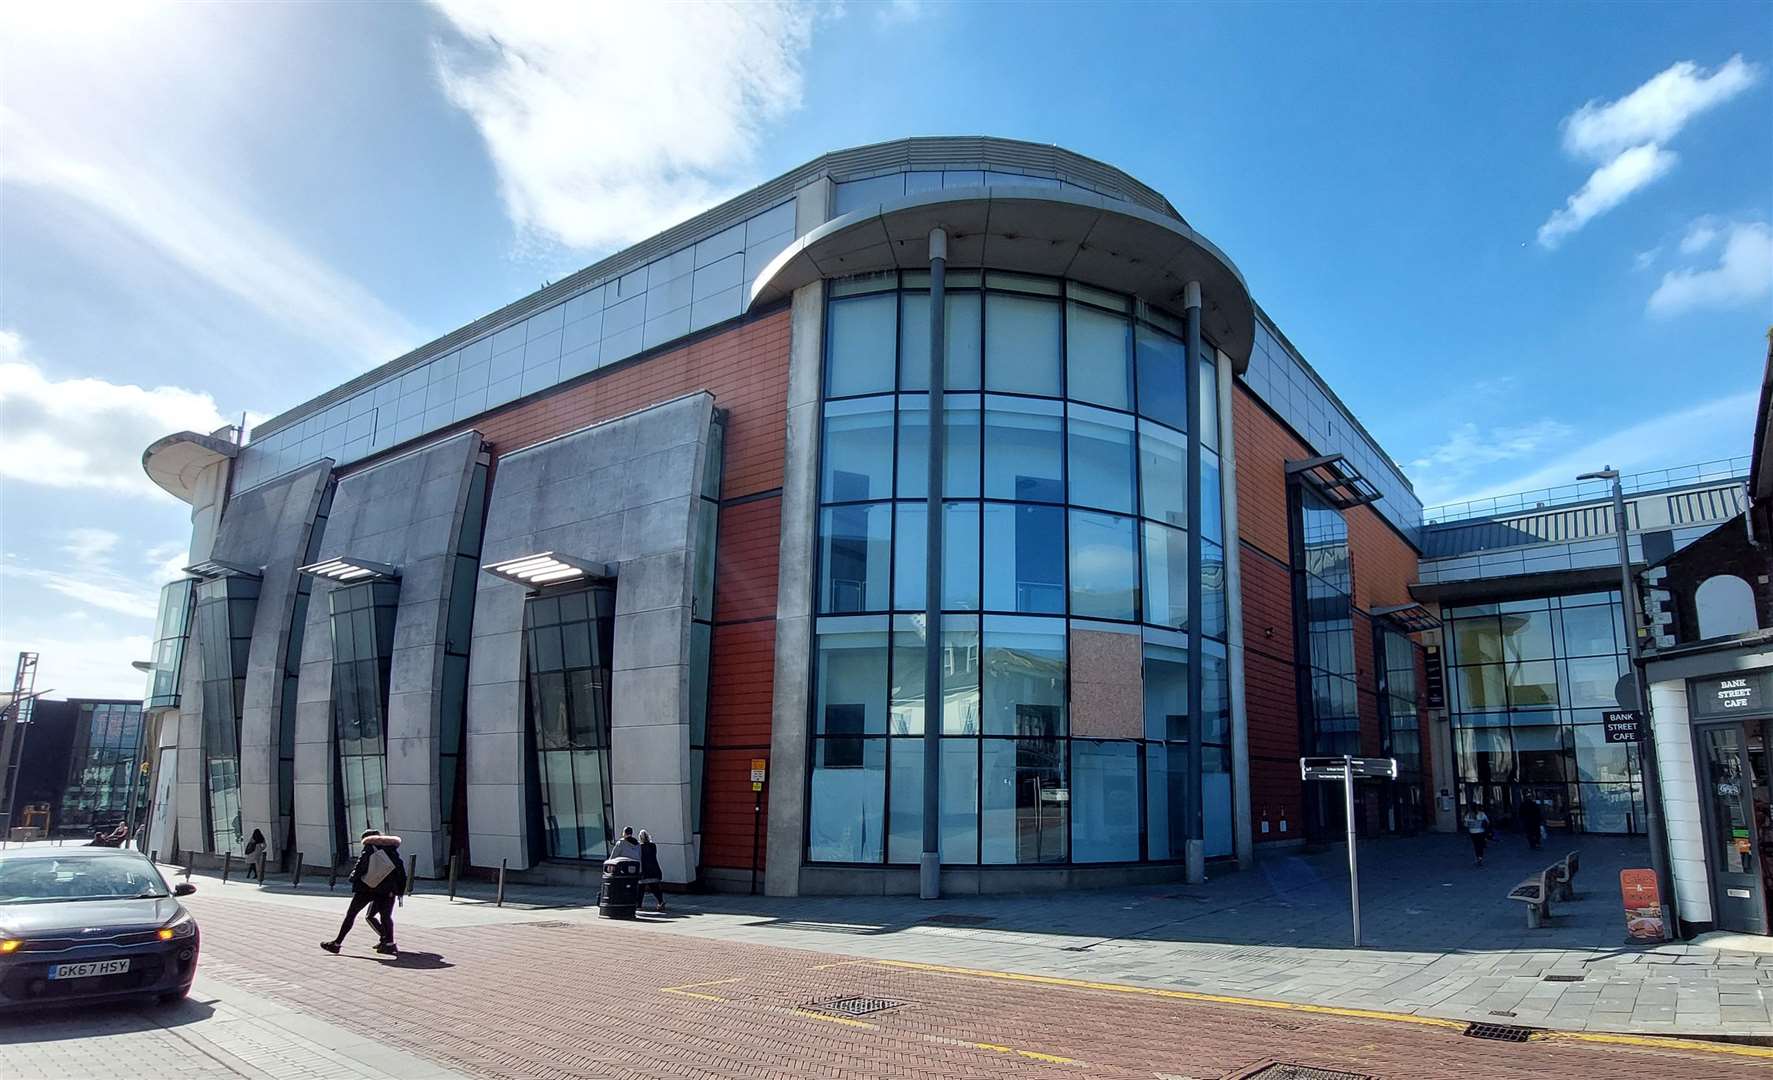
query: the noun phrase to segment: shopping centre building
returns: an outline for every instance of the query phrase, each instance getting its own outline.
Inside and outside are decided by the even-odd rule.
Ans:
[[[1341,797],[1300,782],[1302,754],[1395,756],[1400,777],[1363,788],[1355,825],[1369,834],[1444,825],[1461,797],[1505,797],[1493,764],[1464,775],[1485,697],[1431,709],[1426,646],[1476,618],[1496,596],[1455,590],[1465,551],[1430,527],[1406,478],[1252,298],[1235,265],[1155,191],[1119,170],[1055,147],[984,138],[919,138],[832,152],[261,424],[243,441],[223,432],[169,434],[143,455],[149,477],[193,507],[190,570],[165,588],[148,704],[158,723],[154,848],[236,853],[258,828],[278,859],[333,864],[362,827],[398,831],[428,877],[449,861],[552,880],[586,880],[624,824],[652,832],[669,882],[785,894],[999,890],[1200,877],[1204,864],[1341,833]],[[1590,637],[1553,646],[1617,664],[1606,586],[1579,576],[1535,584]],[[1597,795],[1566,779],[1586,827],[1633,829],[1629,773]],[[1583,723],[1573,695],[1553,708],[1560,731]]]

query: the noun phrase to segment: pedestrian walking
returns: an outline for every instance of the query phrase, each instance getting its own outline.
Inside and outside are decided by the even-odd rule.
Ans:
[[[1491,830],[1490,818],[1482,807],[1474,805],[1467,813],[1464,820],[1464,826],[1472,845],[1477,866],[1481,868],[1484,864],[1485,851]]]
[[[612,847],[609,859],[624,858],[639,860],[641,856],[641,851],[639,843],[636,839],[634,829],[630,826],[624,826],[620,837]]]
[[[352,897],[335,939],[321,943],[321,948],[331,953],[339,953],[345,936],[350,932],[359,913],[368,908],[365,920],[379,936],[375,952],[398,955],[393,936],[392,911],[396,898],[404,892],[406,875],[399,856],[400,837],[382,835],[372,828],[361,833],[362,849],[349,878],[352,888]]]
[[[662,873],[658,859],[657,847],[646,830],[642,829],[638,834],[639,860],[641,865],[640,882],[640,895],[637,901],[637,905],[644,902],[645,897],[650,890],[657,902],[656,910],[662,912],[667,909],[662,884]]]
[[[258,881],[262,887],[264,879],[264,872],[267,856],[268,844],[261,830],[255,828],[244,850],[247,867],[247,877]]]
[[[1529,798],[1522,804],[1520,816],[1521,826],[1525,834],[1530,848],[1535,850],[1540,849],[1544,838],[1544,817],[1543,808],[1536,798]]]

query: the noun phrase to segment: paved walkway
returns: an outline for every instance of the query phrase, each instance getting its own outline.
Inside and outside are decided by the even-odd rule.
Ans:
[[[0,1074],[11,1080],[95,1080],[114,1077],[173,1078],[186,1080],[450,1080],[459,1075],[411,1052],[307,1014],[282,1003],[201,974],[189,999],[175,1006],[124,1004],[0,1016]]]
[[[1249,873],[1227,872],[1202,885],[921,901],[914,898],[672,897],[669,917],[647,916],[633,929],[864,957],[1557,1030],[1773,1039],[1773,954],[1677,945],[1646,948],[1625,945],[1617,871],[1644,863],[1644,844],[1621,838],[1581,837],[1532,852],[1515,836],[1492,847],[1487,868],[1474,868],[1462,837],[1429,836],[1362,843],[1363,949],[1350,946],[1346,866],[1342,850],[1265,856]],[[565,922],[595,920],[594,897],[582,890],[509,888],[506,909],[493,908],[484,885],[465,886],[456,903],[428,893],[439,883],[424,882],[400,913],[405,925],[424,929],[535,920],[537,909]],[[1551,927],[1527,930],[1522,905],[1504,899],[1513,883],[1572,848],[1582,851],[1576,901],[1555,905]],[[274,883],[260,899],[317,910],[336,911],[343,898],[308,880],[297,895]],[[257,892],[236,882],[225,890],[230,898]]]

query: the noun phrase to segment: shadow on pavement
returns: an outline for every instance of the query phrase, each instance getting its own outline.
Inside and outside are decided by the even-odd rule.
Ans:
[[[213,1002],[188,997],[176,1004],[160,1005],[151,1000],[32,1007],[0,1014],[0,1045],[53,1042],[177,1027],[205,1021],[214,1015]]]
[[[456,966],[446,961],[442,955],[434,952],[402,951],[397,955],[392,957],[376,954],[340,953],[340,955],[355,959],[371,960],[384,967],[423,971],[448,969]]]

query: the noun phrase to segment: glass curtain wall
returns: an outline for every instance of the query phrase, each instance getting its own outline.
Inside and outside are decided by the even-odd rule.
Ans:
[[[540,833],[547,858],[603,860],[611,844],[612,797],[610,767],[610,660],[613,637],[614,589],[595,587],[554,595],[532,596],[525,605],[525,634],[528,680],[527,704],[539,778]]]
[[[144,701],[146,709],[176,708],[180,700],[180,680],[184,651],[191,618],[194,578],[181,578],[162,586],[155,625],[154,644]]]
[[[210,852],[241,854],[244,844],[240,812],[240,729],[251,634],[260,588],[259,578],[235,574],[200,583],[195,614],[203,671],[202,685],[203,751]]]
[[[466,850],[467,830],[463,828],[467,802],[460,756],[465,728],[470,643],[484,528],[488,466],[483,460],[475,465],[454,555],[450,564],[451,580],[446,618],[441,704],[439,711],[439,816],[446,834],[446,851],[453,853]]]
[[[1309,682],[1307,720],[1310,755],[1360,754],[1358,705],[1353,633],[1352,573],[1347,528],[1340,512],[1307,486],[1298,485],[1294,527],[1296,602]]]
[[[1421,719],[1418,707],[1417,647],[1407,634],[1382,623],[1376,627],[1376,654],[1378,658],[1378,698],[1385,755],[1395,758],[1398,768],[1397,782],[1391,786],[1394,828],[1412,834],[1421,827],[1424,818]]]
[[[1616,707],[1614,689],[1627,669],[1619,593],[1614,591],[1461,606],[1447,609],[1448,697],[1458,762],[1461,805],[1482,804],[1497,822],[1512,821],[1523,799],[1535,798],[1545,807],[1547,824],[1598,833],[1642,833],[1644,797],[1636,745],[1606,743],[1601,714]]]
[[[947,332],[941,717],[926,719],[924,604],[930,423],[927,273],[878,274],[830,282],[827,315],[807,857],[814,862],[915,864],[922,850],[924,724],[941,723],[940,855],[946,864],[1102,863],[1183,858],[1190,777],[1187,766],[1188,574],[1200,573],[1203,592],[1207,851],[1231,853],[1231,801],[1215,371],[1210,360],[1187,372],[1179,322],[1130,298],[1056,279],[953,269],[946,277]],[[1192,408],[1203,433],[1203,514],[1189,507],[1185,447]],[[1201,529],[1203,564],[1188,566],[1188,528]]]
[[[395,620],[399,597],[398,581],[374,581],[334,588],[328,594],[333,651],[333,712],[338,753],[338,782],[335,788],[339,802],[340,851],[352,851],[364,829],[386,829],[386,723]]]
[[[141,773],[143,722],[142,706],[134,703],[94,703],[81,705],[59,825],[64,829],[109,830],[121,821],[139,820],[148,794],[145,776]]]

